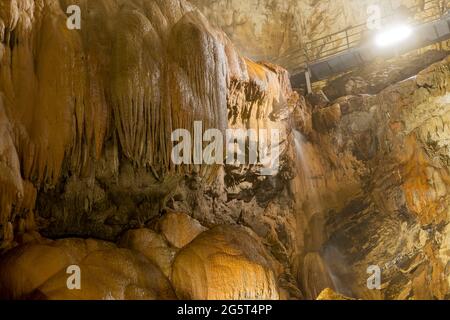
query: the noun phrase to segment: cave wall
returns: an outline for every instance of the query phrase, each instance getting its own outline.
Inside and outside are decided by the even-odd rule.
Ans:
[[[294,59],[280,59],[285,54],[293,50],[299,50],[307,43],[313,40],[319,39],[343,30],[349,27],[365,24],[371,12],[367,10],[370,5],[379,5],[382,16],[391,15],[399,6],[415,7],[413,14],[420,18],[422,12],[423,0],[321,0],[317,1],[309,0],[251,0],[247,1],[231,0],[189,0],[194,4],[205,14],[211,22],[217,25],[225,31],[241,52],[254,59],[261,60],[275,61],[289,70],[298,67],[298,62]],[[445,1],[438,0],[426,6],[437,7],[443,5]],[[334,42],[335,47],[343,45],[343,42]],[[326,50],[333,49],[330,45]]]
[[[65,8],[74,2],[52,0],[40,1],[3,1],[0,8],[1,42],[0,90],[2,94],[0,159],[1,177],[1,246],[3,251],[13,248],[11,260],[4,263],[5,270],[14,270],[21,261],[27,265],[27,244],[31,245],[31,252],[43,253],[61,243],[39,237],[36,231],[50,239],[73,237],[94,238],[116,243],[127,230],[145,228],[158,231],[163,219],[172,212],[182,212],[197,219],[206,229],[222,224],[247,226],[262,243],[264,249],[253,249],[268,257],[277,256],[279,266],[274,273],[270,264],[262,263],[266,269],[255,285],[269,286],[265,292],[248,297],[258,298],[301,297],[295,281],[290,272],[290,254],[295,251],[295,219],[285,181],[292,179],[285,164],[288,142],[282,138],[282,168],[276,176],[262,177],[258,166],[173,165],[170,158],[172,148],[171,135],[174,129],[186,129],[193,133],[194,121],[203,121],[203,129],[216,128],[224,132],[226,128],[259,129],[279,129],[285,138],[290,130],[288,115],[300,102],[299,96],[291,90],[287,71],[269,63],[259,64],[241,57],[225,34],[211,26],[199,11],[183,0],[159,1],[76,1],[82,12],[81,30],[67,30]],[[23,288],[22,280],[3,279],[2,297],[48,297],[46,287],[33,292],[55,275],[48,290],[60,284],[57,275],[60,269],[46,266],[44,258],[42,267],[43,275],[29,281],[34,286]],[[58,257],[72,257],[84,244],[70,242],[58,250]],[[135,291],[128,295],[120,288],[114,293],[118,299],[140,297]],[[222,297],[239,298],[242,290],[250,290],[246,284]],[[123,263],[123,253],[111,252],[111,262]],[[88,290],[82,298],[103,297],[101,292]],[[152,285],[137,281],[126,284],[150,290]],[[72,261],[83,264],[90,256],[82,255]],[[86,263],[86,268],[96,267],[96,257]],[[247,261],[232,262],[237,271]],[[259,259],[249,272],[261,265]],[[52,297],[69,297],[63,292]],[[146,292],[141,297],[159,296]],[[141,268],[137,261],[129,268]],[[231,237],[232,247],[237,240]]]
[[[449,58],[434,64],[410,78],[390,85],[377,94],[345,95],[330,103],[316,104],[311,113],[313,128],[310,134],[297,139],[302,161],[312,164],[308,168],[309,186],[299,174],[292,182],[298,190],[305,190],[302,196],[296,198],[298,212],[302,212],[300,220],[304,228],[305,256],[300,256],[296,273],[300,284],[310,292],[316,283],[325,280],[311,278],[305,270],[316,266],[329,271],[331,287],[348,296],[367,299],[447,299],[449,290],[448,231],[449,208],[448,189],[448,116],[450,111],[448,82],[449,76]],[[382,272],[382,290],[369,290],[366,285],[367,269],[371,266],[379,266]],[[367,81],[376,83],[379,79],[368,77]],[[394,64],[391,60],[384,65],[388,69]],[[374,65],[375,70],[383,70],[381,65]],[[310,201],[311,196],[318,200]]]
[[[105,184],[117,173],[119,160],[124,156],[133,167],[152,168],[155,180],[163,180],[166,173],[174,171],[170,158],[171,145],[170,136],[174,128],[192,129],[194,120],[203,120],[205,128],[212,127],[223,130],[227,127],[226,90],[230,75],[227,68],[226,43],[222,34],[211,29],[205,20],[187,2],[167,1],[153,1],[144,3],[129,1],[77,1],[84,13],[80,32],[67,29],[65,9],[70,3],[63,1],[7,1],[2,4],[1,16],[2,60],[1,77],[2,105],[5,141],[5,183],[1,185],[9,190],[2,193],[2,224],[4,229],[12,215],[12,203],[29,203],[35,192],[32,188],[53,190],[62,179],[69,179],[65,189],[78,188],[80,179],[89,180],[91,194],[67,200],[79,205],[80,199],[87,198],[88,202],[81,205],[89,209],[90,203],[105,197],[92,177],[101,176]],[[192,64],[186,57],[197,57],[198,61]],[[101,160],[105,154],[107,158],[105,165]]]
[[[314,299],[327,287],[351,297],[373,299],[448,298],[449,287],[448,234],[448,99],[449,61],[445,52],[420,60],[409,60],[414,66],[388,61],[386,66],[374,65],[379,74],[358,71],[328,84],[330,101],[320,94],[302,97],[291,89],[287,70],[268,62],[257,63],[241,56],[225,33],[210,24],[193,5],[183,0],[126,1],[122,0],[75,1],[82,9],[82,30],[67,30],[66,0],[13,0],[0,3],[0,241],[2,251],[7,251],[0,260],[0,298],[71,299],[227,298]],[[261,166],[233,165],[173,165],[170,158],[172,130],[184,128],[193,133],[193,122],[201,120],[205,128],[278,129],[281,134],[280,171],[274,176],[260,176]],[[253,22],[225,29],[242,50],[254,57],[279,55],[280,50],[257,52],[284,37],[271,25],[288,10],[308,19],[297,29],[313,37],[358,17],[362,7],[345,5],[341,2],[283,2],[274,7],[250,1],[246,4],[226,2],[233,10],[271,14],[266,28],[274,32],[254,36]],[[91,272],[86,292],[68,293],[64,286],[65,264],[77,263]],[[379,265],[383,271],[383,290],[369,291],[365,285],[369,265]],[[225,2],[211,2],[218,14]],[[324,19],[325,3],[335,9]],[[212,22],[221,22],[199,4]],[[146,274],[153,274],[155,282],[142,281]],[[254,14],[249,18],[261,23],[261,16]],[[105,273],[97,272],[104,260]],[[364,84],[356,88],[347,84],[356,82]],[[32,272],[35,264],[42,273]]]

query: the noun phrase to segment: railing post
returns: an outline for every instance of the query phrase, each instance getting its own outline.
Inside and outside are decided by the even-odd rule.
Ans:
[[[312,94],[311,76],[310,70],[308,65],[306,65],[305,76],[306,84],[307,94]]]
[[[347,49],[350,49],[350,45],[348,33],[348,29],[346,29],[345,32],[347,45]]]

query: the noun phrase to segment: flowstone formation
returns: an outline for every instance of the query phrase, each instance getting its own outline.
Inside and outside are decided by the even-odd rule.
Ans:
[[[9,0],[0,2],[0,299],[421,299],[449,299],[449,170],[450,61],[446,51],[430,51],[417,58],[405,56],[374,64],[328,81],[321,92],[304,97],[291,88],[288,71],[270,62],[255,62],[240,55],[224,31],[212,26],[194,5],[184,0],[98,0],[94,1],[36,0]],[[201,122],[203,131],[216,128],[225,138],[227,130],[274,130],[280,134],[278,166],[271,176],[261,174],[270,164],[259,163],[174,164],[172,133],[181,128],[195,137],[195,124]],[[82,12],[81,30],[68,30],[66,8],[77,4]],[[381,270],[380,288],[368,288],[369,269],[375,267]],[[69,270],[81,271],[81,287],[70,289]],[[249,137],[247,146],[261,138]]]
[[[242,239],[249,241],[259,235],[232,237],[231,248],[249,255],[232,263],[233,269],[229,279],[230,291],[207,296],[217,298],[274,298],[300,295],[290,271],[288,250],[295,250],[293,239],[295,222],[285,182],[291,178],[284,168],[285,158],[281,159],[282,168],[276,176],[259,176],[260,166],[174,165],[171,156],[173,130],[185,129],[193,134],[195,121],[201,121],[204,129],[250,129],[277,128],[286,137],[289,129],[287,116],[299,102],[299,96],[291,90],[287,71],[270,64],[257,64],[240,56],[224,33],[212,27],[198,11],[185,1],[75,1],[83,14],[80,30],[67,30],[65,10],[70,2],[56,1],[2,1],[1,12],[1,146],[1,243],[4,251],[16,258],[7,258],[2,262],[12,281],[2,281],[2,296],[9,298],[39,297],[58,298],[171,298],[170,294],[154,292],[161,284],[141,283],[139,274],[143,270],[138,262],[130,262],[133,278],[123,282],[127,275],[101,280],[118,288],[105,297],[104,291],[65,293],[58,274],[63,273],[62,264],[53,269],[42,259],[42,273],[33,288],[14,283],[16,264],[33,265],[34,258],[27,258],[28,250],[47,251],[47,247],[28,249],[27,245],[50,241],[38,237],[36,230],[47,238],[83,237],[115,242],[142,254],[162,271],[162,279],[171,278],[177,253],[208,228],[224,224],[229,226],[226,232],[234,233],[232,226],[240,224],[250,227],[259,222],[258,234],[271,235],[255,247],[233,243]],[[262,274],[250,282],[240,283],[234,272],[241,274],[240,267],[250,272],[261,270]],[[91,271],[89,254],[69,261]],[[123,264],[128,251],[118,251],[122,257],[104,263]],[[63,248],[63,255],[72,256],[78,245]],[[275,264],[263,261],[274,261],[271,251],[283,257],[282,263]],[[289,144],[283,138],[279,149],[285,154]],[[228,253],[226,244],[216,249],[218,255]],[[212,264],[210,274],[217,274],[216,266]],[[126,293],[131,286],[140,292]],[[254,260],[254,253],[265,258]],[[47,267],[56,272],[45,273]],[[189,297],[198,298],[193,292]]]
[[[304,240],[318,252],[318,257],[299,258],[299,281],[306,281],[306,288],[313,286],[317,281],[308,282],[305,272],[311,264],[324,265],[329,272],[334,289],[347,296],[366,299],[447,299],[449,294],[448,227],[448,119],[450,108],[448,97],[449,57],[430,66],[413,77],[391,85],[375,95],[353,95],[341,97],[331,103],[324,102],[313,108],[312,117],[314,130],[310,136],[299,141],[299,150],[304,150],[304,159],[311,163],[309,176],[314,178],[313,196],[319,198],[320,208],[307,209],[313,213],[308,229],[312,234]],[[369,290],[366,284],[367,271],[370,266],[378,266],[382,272],[381,290]]]

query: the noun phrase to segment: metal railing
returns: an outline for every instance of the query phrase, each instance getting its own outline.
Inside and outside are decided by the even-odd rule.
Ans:
[[[367,23],[363,23],[345,29],[305,43],[302,47],[291,50],[287,52],[276,60],[276,63],[283,65],[295,64],[299,67],[290,70],[292,74],[304,70],[307,64],[313,63],[327,58],[357,47],[370,37],[371,32],[367,26]],[[410,13],[411,24],[415,25],[433,21],[438,19],[448,11],[447,5],[448,1],[436,0],[426,0],[420,5],[411,6],[407,8]],[[387,15],[381,17],[381,25],[386,25],[399,15],[395,11]]]

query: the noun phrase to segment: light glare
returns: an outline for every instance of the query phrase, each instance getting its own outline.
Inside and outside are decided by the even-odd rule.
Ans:
[[[405,40],[411,36],[412,34],[412,30],[409,26],[403,25],[399,25],[401,26],[396,26],[389,29],[383,31],[379,34],[377,35],[376,40],[376,45],[380,47],[388,47],[401,42]]]

